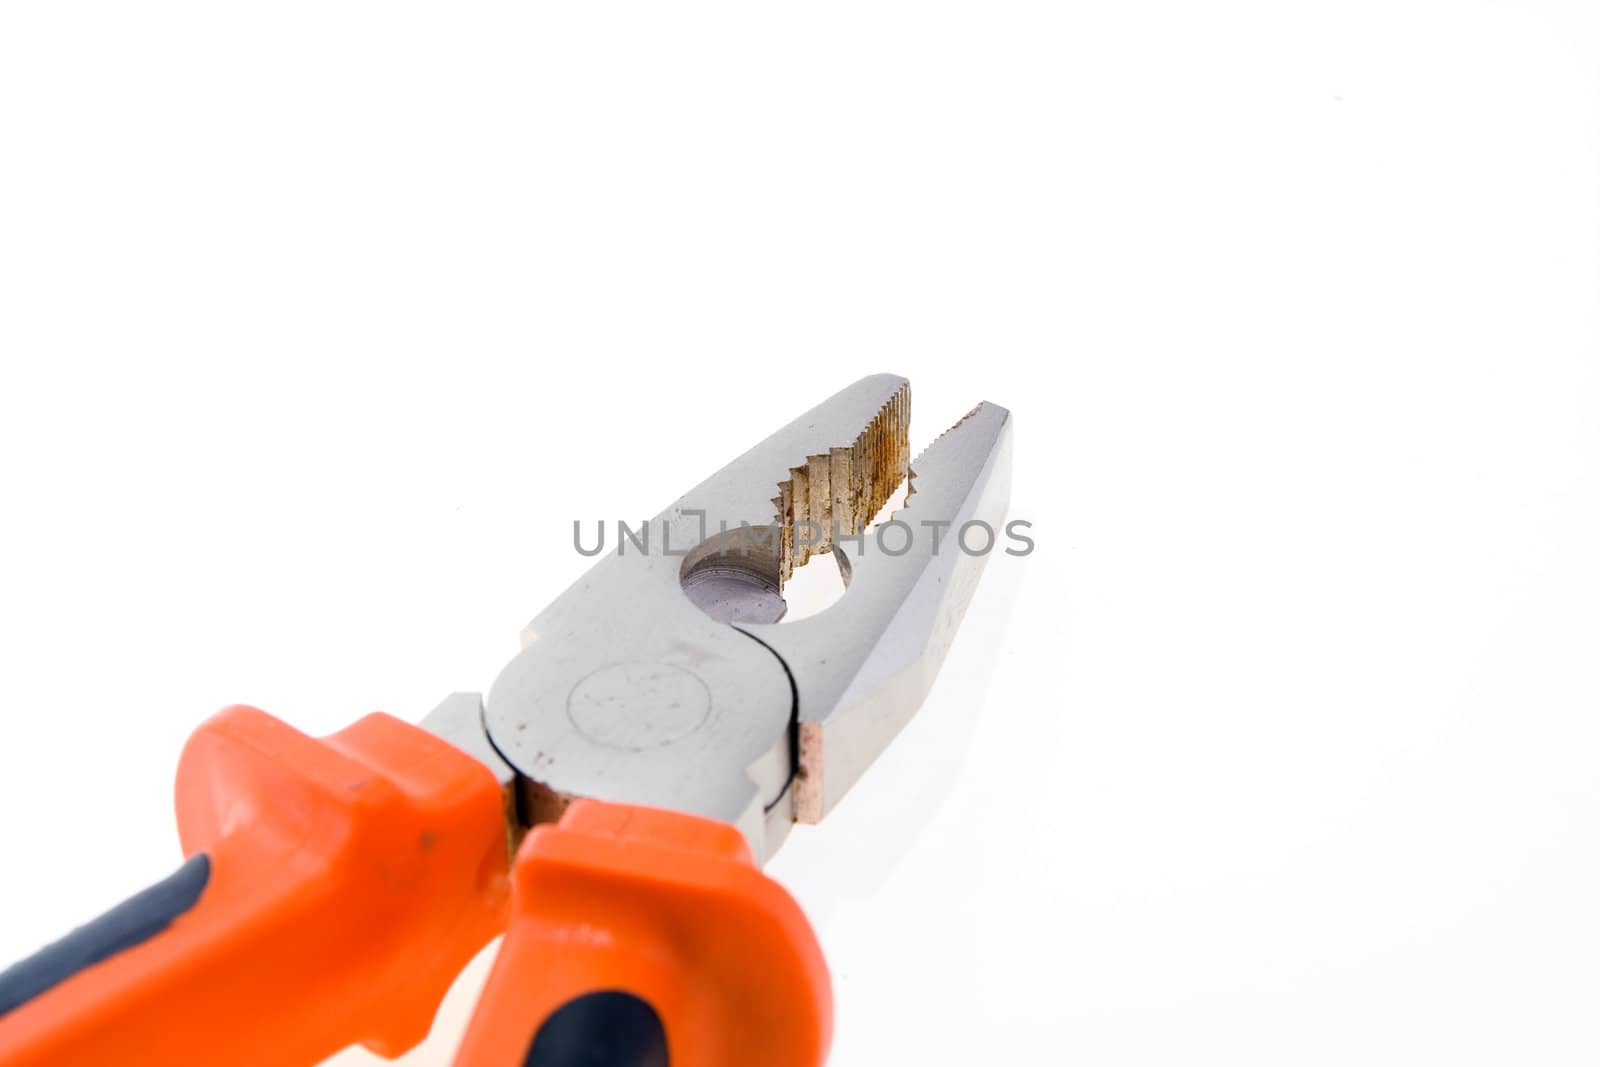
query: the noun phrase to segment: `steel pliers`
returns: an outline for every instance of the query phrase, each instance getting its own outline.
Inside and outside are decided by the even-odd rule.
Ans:
[[[921,705],[969,601],[985,559],[931,533],[1003,521],[1009,490],[1011,423],[1006,409],[982,403],[912,461],[907,442],[910,394],[905,379],[880,374],[860,380],[793,421],[693,489],[600,560],[524,629],[523,646],[486,693],[452,694],[415,726],[381,713],[317,740],[252,707],[231,706],[197,728],[178,762],[175,805],[186,863],[175,874],[0,975],[0,1062],[11,1067],[70,1064],[310,1065],[356,1042],[393,1057],[421,1041],[458,970],[497,935],[506,935],[455,1062],[472,1067],[611,1065],[618,1067],[814,1067],[825,1059],[831,1031],[831,985],[817,941],[794,899],[759,870],[795,824],[823,818]],[[808,618],[781,624],[783,583],[811,554],[832,550],[849,585],[839,602]],[[911,477],[892,540],[864,533],[899,483]]]

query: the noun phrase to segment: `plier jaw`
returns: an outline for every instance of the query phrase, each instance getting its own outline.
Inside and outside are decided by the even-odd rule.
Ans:
[[[595,797],[684,811],[732,823],[743,832],[759,860],[772,855],[796,820],[815,822],[831,809],[920,705],[964,611],[985,556],[962,550],[958,531],[972,522],[998,527],[1009,495],[1010,417],[1003,407],[980,404],[913,462],[909,448],[910,386],[905,378],[883,373],[862,379],[799,416],[695,487],[645,525],[643,543],[623,541],[526,626],[523,651],[503,670],[487,697],[485,721],[492,747],[517,771],[532,818],[550,818],[575,797]],[[794,623],[781,623],[783,583],[813,555],[830,552],[838,559],[849,588],[830,609]],[[909,476],[907,504],[888,519],[894,536],[870,536],[866,527]]]

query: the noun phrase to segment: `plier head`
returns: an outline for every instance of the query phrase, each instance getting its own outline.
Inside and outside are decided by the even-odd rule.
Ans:
[[[491,758],[501,767],[523,824],[549,821],[574,799],[588,797],[678,810],[735,824],[761,860],[776,850],[794,821],[816,821],[826,814],[919,707],[948,648],[1004,514],[1009,493],[1010,415],[1004,408],[981,403],[913,460],[908,445],[910,390],[905,378],[884,374],[863,378],[801,415],[692,489],[641,528],[631,528],[573,585],[526,626],[521,650],[495,681],[481,712]],[[813,555],[832,551],[848,584],[843,597],[815,616],[783,623],[783,583]],[[907,477],[907,503],[872,531],[867,526]]]

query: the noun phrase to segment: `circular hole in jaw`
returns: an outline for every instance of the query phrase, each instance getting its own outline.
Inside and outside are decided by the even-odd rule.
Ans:
[[[843,596],[849,580],[849,560],[834,552],[822,551],[794,570],[787,582],[781,581],[781,527],[765,526],[730,530],[707,539],[687,555],[680,571],[680,582],[690,601],[718,622],[764,624],[799,620],[819,613]]]

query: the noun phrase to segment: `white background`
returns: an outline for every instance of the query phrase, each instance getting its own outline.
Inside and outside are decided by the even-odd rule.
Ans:
[[[0,958],[16,958],[176,866],[169,782],[184,737],[215,708],[248,700],[316,734],[377,708],[416,718],[448,691],[488,685],[529,617],[584,569],[569,543],[573,517],[643,517],[835,387],[879,369],[911,376],[919,447],[981,397],[1016,412],[1015,516],[1035,523],[1036,554],[997,558],[926,709],[824,827],[798,830],[772,868],[813,915],[834,969],[838,1024],[833,1064],[1594,1064],[1600,1048],[1600,26],[1589,3],[1220,3],[683,5],[9,4],[0,9],[0,658]],[[412,1064],[445,1063],[473,994],[467,981]]]

